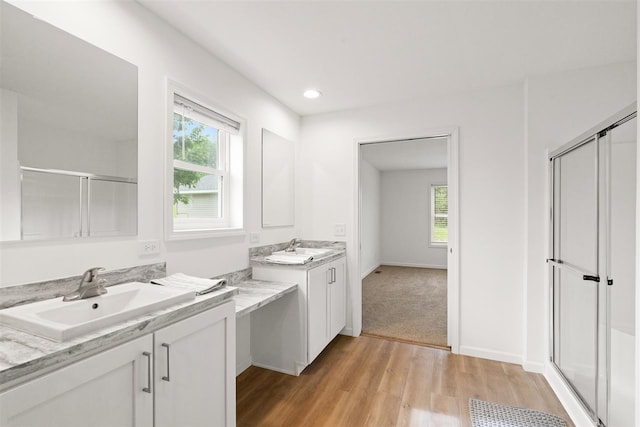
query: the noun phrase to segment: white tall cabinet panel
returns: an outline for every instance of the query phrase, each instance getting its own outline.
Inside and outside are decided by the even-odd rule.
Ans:
[[[129,426],[142,427],[153,426],[153,395],[143,390],[148,388],[152,379],[149,375],[151,360],[149,351],[152,347],[152,336],[149,335],[127,343],[16,387],[0,394],[0,425],[4,427],[23,426],[46,426],[85,427],[89,425],[96,427]]]

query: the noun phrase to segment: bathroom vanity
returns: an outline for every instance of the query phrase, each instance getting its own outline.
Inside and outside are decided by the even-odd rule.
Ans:
[[[235,328],[236,308],[232,297],[236,290],[230,287],[223,291],[163,310],[65,342],[58,343],[2,326],[2,334],[9,346],[29,349],[33,354],[23,356],[30,361],[3,368],[0,372],[2,380],[0,396],[0,425],[8,427],[21,425],[108,426],[149,426],[204,425],[235,426]]]
[[[252,257],[253,278],[263,280],[298,283],[298,292],[280,300],[251,314],[251,344],[253,365],[294,375],[299,375],[346,325],[346,300],[345,253],[343,248],[332,250],[304,265],[287,265],[267,263],[263,257]]]

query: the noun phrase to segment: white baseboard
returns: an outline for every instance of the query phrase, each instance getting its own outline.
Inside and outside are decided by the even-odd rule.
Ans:
[[[546,369],[544,363],[538,362],[525,361],[522,366],[525,371],[536,373],[544,374]]]
[[[460,346],[459,351],[460,354],[475,357],[498,361],[502,362],[511,363],[522,365],[523,361],[521,355],[511,353],[496,351],[488,349],[466,346]]]
[[[386,262],[382,262],[381,265],[393,266],[406,267],[425,268],[436,269],[447,269],[447,266],[445,265],[424,264],[410,263],[387,262]]]
[[[361,279],[363,279],[367,276],[373,272],[377,269],[378,269],[380,265],[374,266],[376,267],[371,268],[367,271],[361,275]]]
[[[357,336],[353,334],[353,329],[350,327],[346,327],[342,329],[339,334],[342,335],[354,337],[358,337]]]
[[[295,373],[295,370],[288,370],[271,366],[266,364],[258,363],[253,362],[253,366],[254,366],[286,374],[294,376],[299,376],[299,375],[301,371],[300,367],[298,366],[296,367],[300,372]]]
[[[238,376],[252,365],[252,361],[250,357],[240,360],[236,359],[236,376]]]
[[[580,427],[585,426],[595,426],[595,424],[585,409],[580,402],[574,395],[565,382],[551,365],[551,361],[545,364],[545,369],[544,376],[575,425]]]

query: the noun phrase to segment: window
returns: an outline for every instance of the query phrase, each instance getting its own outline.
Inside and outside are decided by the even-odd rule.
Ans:
[[[430,214],[431,218],[431,245],[436,246],[446,246],[448,242],[448,187],[445,185],[431,185],[431,210]]]
[[[242,229],[242,139],[240,135],[240,122],[216,111],[199,102],[173,91],[171,142],[171,189],[170,236],[191,236],[217,230]]]

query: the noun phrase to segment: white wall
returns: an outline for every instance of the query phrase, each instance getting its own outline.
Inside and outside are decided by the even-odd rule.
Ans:
[[[361,201],[362,217],[360,225],[361,229],[361,278],[363,278],[377,268],[381,263],[381,175],[380,171],[373,167],[369,162],[362,160],[360,172],[361,186]]]
[[[0,158],[0,188],[2,196],[0,207],[0,240],[11,240],[20,238],[20,217],[21,213],[20,198],[20,187],[18,155],[18,97],[16,93],[0,88],[0,150],[2,154]]]
[[[442,185],[447,183],[447,169],[439,169],[387,171],[382,172],[382,202],[381,207],[382,213],[381,230],[382,252],[382,263],[386,265],[395,265],[428,268],[447,268],[447,247],[430,247],[431,202],[430,197],[431,185]]]
[[[111,269],[164,261],[170,274],[177,271],[208,277],[248,267],[248,236],[181,241],[161,244],[161,253],[157,256],[139,257],[137,240],[163,239],[163,197],[167,77],[216,102],[219,106],[247,120],[245,160],[245,228],[247,232],[260,232],[261,241],[255,245],[286,241],[300,234],[298,227],[261,230],[260,213],[260,158],[261,128],[265,127],[292,141],[299,141],[299,117],[249,81],[162,22],[135,2],[12,2],[17,6],[139,67],[138,213],[138,238],[97,240],[85,242],[72,241],[37,243],[29,242],[3,243],[0,270],[0,284],[4,286],[76,275],[86,268],[98,265]]]
[[[304,237],[310,239],[333,239],[334,223],[346,223],[350,306],[348,327],[358,334],[361,328],[361,301],[360,272],[357,268],[355,232],[358,190],[355,186],[356,150],[354,139],[405,135],[445,126],[458,125],[460,132],[460,222],[461,291],[460,352],[489,356],[504,360],[521,361],[522,342],[524,215],[524,189],[523,112],[524,98],[521,84],[478,92],[435,97],[430,100],[305,117],[302,122],[301,168],[303,172],[301,217]]]
[[[117,143],[111,140],[106,136],[91,135],[72,129],[66,129],[62,126],[56,126],[44,121],[33,120],[29,118],[19,118],[19,143],[18,158],[22,166],[50,169],[59,169],[113,176],[136,177],[136,150],[132,143]],[[65,149],[61,150],[56,144],[52,144],[51,141],[64,141]],[[77,157],[68,156],[69,152],[77,153]]]
[[[526,258],[525,331],[526,339],[524,351],[525,367],[539,371],[548,356],[548,315],[547,266],[548,244],[547,233],[548,217],[546,209],[548,205],[548,162],[546,152],[563,145],[633,102],[636,95],[636,76],[635,61],[608,66],[530,78],[525,85],[526,108],[527,114],[525,138],[526,156],[524,171],[526,178]]]

